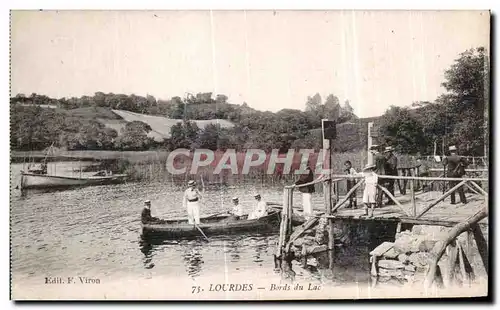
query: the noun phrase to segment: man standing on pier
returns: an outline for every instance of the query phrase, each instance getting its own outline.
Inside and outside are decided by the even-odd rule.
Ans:
[[[397,158],[394,154],[393,151],[394,151],[393,147],[389,146],[385,148],[385,171],[386,175],[395,176],[399,175],[398,174],[398,162]],[[394,196],[395,194],[395,179],[386,179],[385,182],[390,193]],[[392,199],[388,197],[388,201],[386,205],[392,205],[396,204],[392,201]]]
[[[455,145],[448,147],[451,155],[444,158],[443,163],[447,168],[447,177],[454,178],[462,178],[465,174],[465,170],[467,163],[465,159],[457,154],[457,149]],[[462,186],[457,189],[459,194],[460,200],[465,205],[467,202],[464,191],[463,186]],[[455,195],[455,190],[451,195],[451,204],[456,204]],[[453,187],[459,184],[459,181],[450,181],[450,186]]]
[[[372,145],[371,150],[373,154],[373,159],[375,166],[375,170],[374,172],[378,175],[384,175],[386,174],[385,169],[386,158],[384,156],[380,151],[380,147],[377,145]],[[383,191],[379,190],[377,190],[376,201],[376,207],[382,207]],[[378,178],[378,185],[384,186],[385,184],[385,180],[381,178]]]
[[[309,219],[310,215],[312,215],[312,195],[315,191],[315,188],[313,184],[304,186],[298,188],[302,195],[303,214],[306,219]],[[306,169],[306,174],[302,174],[296,182],[295,184],[296,186],[313,182],[314,179],[314,175],[311,168],[308,166]]]

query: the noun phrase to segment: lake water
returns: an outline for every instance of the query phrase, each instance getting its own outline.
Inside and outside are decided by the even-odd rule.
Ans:
[[[191,293],[191,285],[209,280],[236,283],[283,283],[283,277],[275,267],[273,256],[276,250],[278,235],[241,235],[225,237],[209,236],[210,242],[206,243],[203,239],[157,242],[153,244],[141,239],[140,213],[145,199],[152,200],[152,215],[163,218],[174,217],[185,217],[186,213],[181,203],[183,189],[160,183],[135,183],[107,186],[99,186],[52,192],[29,192],[23,195],[15,187],[19,181],[19,174],[22,164],[11,165],[11,264],[14,296],[28,296],[30,291],[45,290],[44,296],[65,289],[60,286],[49,290],[44,283],[46,277],[58,277],[81,276],[98,279],[103,283],[153,283],[179,285],[176,296]],[[312,259],[306,269],[294,262],[292,267],[294,275],[292,283],[321,283],[332,286],[347,285],[361,285],[368,287],[369,277],[368,246],[360,245],[337,251],[336,266],[333,272]],[[258,190],[266,201],[273,202],[282,202],[282,189],[259,188],[246,185],[240,188],[205,191],[201,215],[209,215],[230,209],[231,196],[239,196],[243,205],[249,210],[253,201],[251,194]],[[75,163],[64,163],[58,171],[71,171]],[[72,290],[69,294],[81,294]],[[319,195],[315,200],[323,199]]]

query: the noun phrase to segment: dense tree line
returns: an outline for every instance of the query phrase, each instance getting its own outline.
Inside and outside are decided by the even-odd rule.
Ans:
[[[171,149],[182,148],[234,149],[241,150],[252,148],[267,150],[278,149],[284,152],[291,148],[297,149],[302,148],[318,149],[322,147],[321,132],[321,120],[326,118],[336,120],[338,136],[333,145],[334,150],[340,152],[366,148],[366,129],[368,121],[374,121],[379,128],[379,142],[392,145],[402,153],[432,153],[434,144],[445,145],[456,144],[465,154],[483,155],[483,131],[485,88],[484,82],[488,66],[486,52],[482,47],[464,52],[446,72],[443,85],[446,91],[433,102],[419,102],[410,107],[390,107],[382,117],[373,119],[357,119],[348,100],[341,104],[334,94],[328,95],[324,101],[319,93],[307,98],[304,111],[293,109],[283,109],[275,113],[254,110],[245,103],[239,105],[228,103],[228,97],[222,94],[200,93],[182,98],[177,96],[167,100],[157,99],[151,95],[144,96],[97,92],[92,96],[55,99],[42,95],[32,94],[28,96],[19,94],[11,98],[11,148],[17,150],[40,150],[52,144],[71,150],[145,150],[155,148]],[[171,127],[171,138],[158,142],[148,136],[152,129],[147,123],[131,122],[119,131],[105,126],[101,119],[121,119],[112,109],[125,110],[138,113],[162,116],[183,121]],[[217,125],[210,125],[200,129],[193,120],[204,120],[222,119],[231,121],[235,126],[227,129]],[[41,105],[49,105],[56,108],[42,108]]]
[[[484,133],[489,131],[484,126],[484,118],[485,94],[490,86],[484,83],[489,74],[489,64],[485,48],[471,49],[461,53],[449,69],[445,71],[445,79],[442,85],[447,91],[441,95],[433,102],[416,102],[411,108],[391,107],[386,111],[380,121],[380,132],[384,142],[394,145],[400,152],[407,153],[433,154],[434,144],[438,145],[438,155],[442,152],[442,146],[446,150],[448,145],[456,145],[463,154],[480,156],[484,154]]]
[[[339,123],[356,118],[348,102],[341,107],[336,96],[330,95],[323,104],[319,93],[308,99],[305,112],[293,109],[284,109],[275,113],[258,111],[251,108],[246,104],[236,105],[227,102],[227,96],[218,94],[214,99],[211,93],[202,93],[184,98],[174,97],[167,101],[157,100],[151,96],[146,97],[98,93],[91,97],[53,99],[43,95],[32,94],[28,97],[21,94],[11,98],[12,130],[11,140],[13,149],[25,150],[32,149],[39,150],[54,143],[59,147],[71,150],[87,149],[92,150],[104,149],[109,150],[146,150],[154,147],[172,149],[178,148],[239,149],[258,148],[266,150],[279,149],[285,152],[291,148],[298,148],[307,145],[317,149],[321,148],[321,139],[312,138],[311,131],[321,126],[321,118],[337,119]],[[157,143],[146,135],[153,129],[145,123],[135,122],[129,123],[119,132],[102,124],[98,119],[120,119],[111,109],[120,109],[138,113],[158,115],[183,121],[171,128],[171,138]],[[233,122],[234,128],[222,128],[217,125],[210,125],[200,129],[192,120],[206,120],[208,119],[224,119]],[[35,124],[36,132],[32,130],[31,122]],[[49,105],[54,108],[41,108],[45,105]]]

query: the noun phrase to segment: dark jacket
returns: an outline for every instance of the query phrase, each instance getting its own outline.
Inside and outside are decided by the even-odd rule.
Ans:
[[[314,179],[314,175],[312,171],[310,169],[308,174],[306,174],[300,175],[299,179],[296,181],[295,185],[299,185],[309,183],[313,181]],[[313,193],[315,192],[315,188],[314,185],[309,185],[307,186],[298,188],[300,192],[305,193]]]
[[[398,165],[398,161],[396,156],[393,154],[391,154],[387,159],[386,157],[385,168],[385,173],[388,175],[398,175],[398,171],[397,169]]]
[[[383,175],[387,174],[386,173],[385,169],[386,159],[384,155],[380,153],[374,155],[374,163],[376,167],[376,171],[375,169],[376,174]]]
[[[144,225],[152,220],[151,211],[150,209],[146,208],[145,207],[142,211],[141,216],[141,221]]]
[[[450,155],[452,156],[448,156],[443,160],[443,164],[448,167],[447,168],[447,176],[450,177],[461,177],[465,175],[465,168],[466,168],[468,164],[466,160],[462,157],[457,155]]]

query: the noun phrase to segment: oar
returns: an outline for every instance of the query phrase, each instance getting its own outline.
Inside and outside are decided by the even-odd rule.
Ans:
[[[223,211],[225,212],[221,212],[207,216],[206,218],[212,218],[220,215],[227,214],[230,212],[228,211]]]
[[[200,232],[204,237],[205,238],[208,243],[209,241],[209,239],[208,238],[202,230],[197,224],[194,224],[195,226]]]

